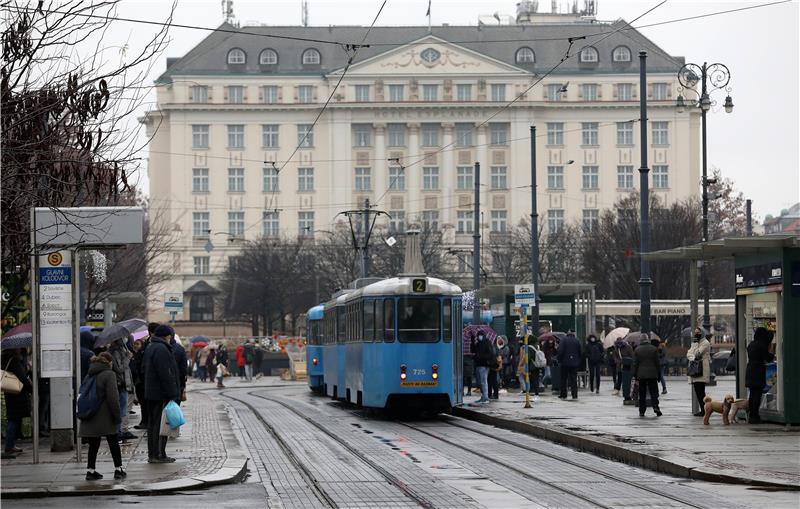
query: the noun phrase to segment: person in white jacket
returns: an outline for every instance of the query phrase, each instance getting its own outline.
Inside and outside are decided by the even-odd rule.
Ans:
[[[710,360],[710,343],[700,328],[696,328],[693,341],[687,353],[687,360],[690,362],[696,360],[700,361],[702,366],[702,372],[697,376],[690,376],[688,382],[692,385],[701,408],[699,412],[693,414],[696,416],[703,416],[704,412],[702,411],[703,399],[705,396],[705,385],[710,382],[711,365]]]

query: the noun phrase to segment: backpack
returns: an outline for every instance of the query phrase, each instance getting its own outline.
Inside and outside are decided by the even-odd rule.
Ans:
[[[244,346],[244,350],[243,354],[245,362],[245,363],[250,364],[252,364],[255,360],[255,354],[253,345],[248,344]]]
[[[77,405],[77,417],[82,420],[87,420],[92,418],[101,408],[103,400],[98,393],[96,379],[96,375],[87,375],[80,387]]]
[[[535,352],[534,360],[533,361],[534,367],[538,368],[542,368],[546,367],[547,363],[546,357],[544,353],[541,349],[534,348]]]

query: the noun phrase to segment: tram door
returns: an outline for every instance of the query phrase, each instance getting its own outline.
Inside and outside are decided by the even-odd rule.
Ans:
[[[463,326],[462,321],[462,308],[460,300],[454,298],[453,303],[452,323],[451,332],[453,336],[453,380],[454,396],[452,400],[454,405],[459,405],[463,403],[463,359],[462,330]]]

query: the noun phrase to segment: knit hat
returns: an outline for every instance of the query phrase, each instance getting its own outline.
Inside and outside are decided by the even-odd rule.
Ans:
[[[154,335],[158,337],[165,338],[169,336],[174,336],[175,334],[174,330],[170,326],[161,324],[154,330]]]

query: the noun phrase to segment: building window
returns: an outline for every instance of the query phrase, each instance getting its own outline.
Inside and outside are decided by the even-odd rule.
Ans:
[[[353,147],[368,147],[372,145],[371,139],[372,131],[372,124],[352,124],[353,136]]]
[[[355,102],[370,102],[370,85],[355,85],[354,91],[355,95]]]
[[[263,227],[262,232],[263,236],[268,237],[275,237],[279,236],[280,232],[279,225],[279,212],[275,211],[263,211],[262,216]]]
[[[314,168],[298,168],[298,192],[310,192],[314,191]]]
[[[491,189],[496,190],[507,189],[507,166],[491,166]]]
[[[391,210],[390,213],[389,229],[391,233],[405,233],[405,211],[401,210]]]
[[[278,62],[278,55],[276,51],[271,49],[265,49],[260,53],[259,61],[260,65],[276,65]]]
[[[197,85],[190,87],[191,102],[195,103],[208,103],[208,87],[206,86]]]
[[[199,148],[205,149],[209,148],[209,125],[192,125],[192,148],[198,149]]]
[[[429,231],[433,232],[438,231],[439,211],[437,210],[428,210],[422,212],[422,225],[424,231]]]
[[[457,224],[456,233],[461,234],[469,234],[473,233],[474,220],[473,219],[474,215],[472,211],[457,211]]]
[[[297,124],[298,138],[298,146],[301,148],[313,148],[314,144],[313,125],[311,124]]]
[[[505,233],[507,229],[507,210],[492,210],[491,213],[491,231],[495,233]]]
[[[228,52],[227,59],[227,64],[240,65],[246,63],[246,55],[244,51],[238,48],[233,48]]]
[[[553,190],[560,190],[564,189],[564,166],[547,166],[547,188]]]
[[[455,125],[456,147],[468,147],[472,146],[472,140],[473,124],[469,123],[456,123]]]
[[[633,145],[634,143],[633,122],[617,122],[617,145]]]
[[[302,65],[319,65],[321,61],[321,57],[319,52],[315,49],[308,49],[303,52],[302,57]]]
[[[660,189],[664,189],[669,188],[668,167],[667,165],[653,165],[653,188]]]
[[[422,139],[422,145],[426,147],[432,147],[439,146],[439,140],[440,124],[436,123],[424,123],[421,125]]]
[[[404,191],[406,186],[405,181],[405,173],[403,168],[399,167],[389,167],[389,189],[393,191]]]
[[[192,191],[196,193],[205,193],[209,192],[209,173],[208,168],[193,168],[192,173]]]
[[[439,167],[423,167],[423,190],[439,190]]]
[[[598,145],[598,122],[583,122],[582,125],[582,145],[587,145],[594,146]]]
[[[244,102],[244,93],[245,89],[244,86],[227,86],[227,95],[228,103],[233,104],[240,104]]]
[[[562,92],[563,84],[548,84],[546,89],[547,95],[547,101],[562,101]]]
[[[245,191],[244,186],[245,181],[244,174],[244,168],[228,168],[228,192],[233,192],[240,193]]]
[[[193,237],[198,238],[208,238],[210,229],[210,225],[209,212],[193,212],[192,217],[192,225]]]
[[[278,86],[271,85],[267,86],[262,86],[262,92],[263,102],[269,104],[274,104],[278,103],[278,93],[279,89]]]
[[[668,128],[668,122],[664,121],[651,121],[652,135],[652,145],[669,145]]]
[[[368,167],[358,167],[354,169],[355,179],[355,191],[371,191],[371,169]]]
[[[464,102],[472,100],[472,84],[457,84],[456,87],[457,96],[457,100]]]
[[[228,232],[231,237],[242,237],[244,234],[245,224],[243,211],[237,211],[233,212],[228,212]]]
[[[190,308],[190,321],[214,321],[214,300],[213,295],[207,294],[196,294],[191,296],[189,304]]]
[[[393,102],[399,102],[404,101],[404,86],[399,84],[395,84],[393,85],[389,85],[389,100]]]
[[[299,85],[298,88],[298,103],[310,103],[314,102],[314,86],[310,85]]]
[[[564,145],[564,124],[560,122],[556,123],[547,123],[547,145]]]
[[[262,147],[265,148],[277,149],[279,146],[279,125],[275,124],[268,125],[262,125]]]
[[[634,186],[634,173],[633,166],[617,166],[617,185],[618,189],[632,189]]]
[[[595,190],[599,188],[599,170],[598,166],[583,166],[582,171],[582,189],[587,190]]]
[[[193,273],[196,275],[206,275],[210,273],[210,257],[206,256],[194,256],[193,259]]]
[[[618,46],[613,50],[612,54],[612,58],[613,62],[631,62],[631,53],[630,49],[624,46]]]
[[[668,83],[653,83],[652,86],[652,100],[667,100],[668,96]]]
[[[237,124],[235,125],[227,125],[228,143],[228,149],[244,149],[244,125]]]
[[[262,172],[262,186],[263,192],[277,192],[279,189],[278,169],[274,167],[269,168],[265,167]]]
[[[506,123],[490,123],[490,141],[491,145],[506,145],[507,143],[509,125]]]
[[[581,87],[582,97],[584,101],[598,101],[598,90],[599,88],[597,84],[582,84]]]
[[[300,236],[314,236],[314,211],[305,211],[303,212],[298,212],[298,230]]]
[[[535,62],[535,57],[534,53],[532,49],[527,47],[523,47],[517,50],[515,59],[517,64],[531,64]]]
[[[387,125],[387,132],[388,136],[387,145],[391,147],[400,147],[405,146],[406,124],[401,124],[393,123]]]
[[[633,85],[629,83],[622,83],[616,85],[617,89],[617,99],[623,101],[631,101],[633,98]]]
[[[457,189],[462,190],[469,190],[473,188],[474,184],[474,171],[472,166],[457,166]]]
[[[580,63],[597,63],[599,60],[598,52],[595,48],[591,47],[586,47],[581,50],[580,55]]]
[[[563,229],[564,225],[564,210],[558,209],[549,209],[548,212],[548,229],[549,233],[553,234],[557,233]]]
[[[462,253],[457,255],[457,271],[460,273],[467,273],[472,271],[471,264],[472,256],[472,252]]]
[[[599,211],[596,209],[583,209],[583,226],[586,231],[594,231],[598,228],[599,224]]]
[[[423,84],[423,101],[438,101],[438,85],[432,84]]]
[[[502,102],[506,101],[506,84],[491,84],[491,100],[495,102]]]

